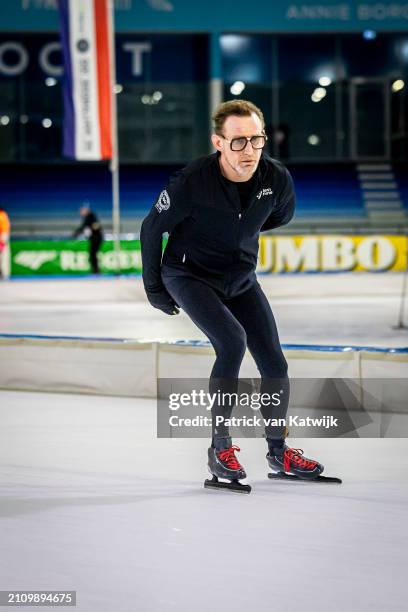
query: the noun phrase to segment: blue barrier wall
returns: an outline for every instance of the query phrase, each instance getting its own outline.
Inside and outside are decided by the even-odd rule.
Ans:
[[[0,179],[2,186],[1,200],[11,216],[11,221],[28,218],[49,220],[65,218],[73,220],[78,218],[78,207],[83,200],[89,200],[91,206],[102,216],[108,217],[111,213],[111,191],[110,174],[105,166],[80,164],[68,166],[28,166],[24,167],[16,166],[3,167],[0,172]],[[297,216],[327,215],[348,216],[365,214],[355,164],[312,164],[308,165],[292,164],[288,166],[294,178],[297,195]],[[169,176],[178,166],[152,166],[122,166],[120,174],[121,200],[121,210],[123,218],[133,218],[145,215],[166,183]],[[406,175],[406,168],[401,167],[400,176]],[[404,187],[406,194],[406,181]]]

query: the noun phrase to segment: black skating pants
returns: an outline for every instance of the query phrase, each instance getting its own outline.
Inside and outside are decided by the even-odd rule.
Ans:
[[[261,377],[261,393],[280,393],[280,406],[263,406],[259,411],[264,419],[286,418],[289,400],[288,366],[282,351],[275,320],[269,303],[257,280],[246,292],[232,298],[227,298],[200,280],[189,277],[171,277],[163,275],[164,285],[172,297],[209,339],[216,353],[216,358],[210,377],[210,393],[215,393],[219,389],[225,392],[236,392],[241,363],[247,347],[254,359]],[[213,444],[217,447],[222,447],[224,438],[229,438],[229,428],[222,424],[215,427],[217,415],[230,418],[233,406],[215,402],[212,412],[213,432]],[[267,440],[284,438],[284,427],[266,426],[265,432]],[[251,417],[256,413],[249,409]]]
[[[89,258],[91,266],[92,271],[95,275],[100,273],[97,256],[99,250],[102,244],[103,240],[102,236],[98,233],[92,235],[89,239]]]

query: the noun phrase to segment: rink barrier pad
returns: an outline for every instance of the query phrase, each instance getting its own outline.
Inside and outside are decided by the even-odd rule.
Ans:
[[[154,397],[156,393],[156,380],[157,344],[153,342],[141,342],[134,340],[106,339],[67,337],[0,335],[0,388],[6,389],[57,392],[63,392],[136,397]]]
[[[65,336],[0,334],[0,388],[10,390],[77,393],[118,396],[156,398],[157,378],[205,378],[209,376],[214,360],[214,352],[210,342],[203,340],[188,340],[166,341],[159,338],[145,339],[96,338],[79,336]],[[283,344],[284,353],[289,365],[289,373],[292,378],[408,378],[408,348],[386,348],[358,346]],[[247,351],[239,375],[244,378],[258,378],[259,374],[251,356]]]

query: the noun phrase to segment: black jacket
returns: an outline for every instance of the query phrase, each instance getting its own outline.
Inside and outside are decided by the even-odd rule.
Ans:
[[[242,211],[238,191],[234,183],[225,180],[221,173],[218,159],[219,152],[194,161],[172,176],[143,222],[140,235],[141,243],[144,285],[147,293],[160,291],[163,287],[162,277],[186,276],[200,279],[221,292],[226,297],[232,297],[246,291],[256,279],[255,270],[257,265],[259,233],[288,223],[294,215],[295,199],[293,182],[288,170],[279,162],[262,153],[256,173],[256,180],[246,208]],[[162,236],[165,231],[170,234],[162,259]]]
[[[95,213],[91,211],[84,217],[80,226],[73,232],[73,237],[77,237],[84,232],[86,237],[92,240],[97,239],[103,239],[103,231],[100,223]]]

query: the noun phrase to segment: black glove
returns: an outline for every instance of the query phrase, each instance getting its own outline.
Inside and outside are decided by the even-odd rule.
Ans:
[[[148,299],[150,303],[153,307],[163,311],[165,314],[172,315],[179,314],[179,306],[173,299],[164,287],[155,291],[150,290],[146,290],[146,294]]]

